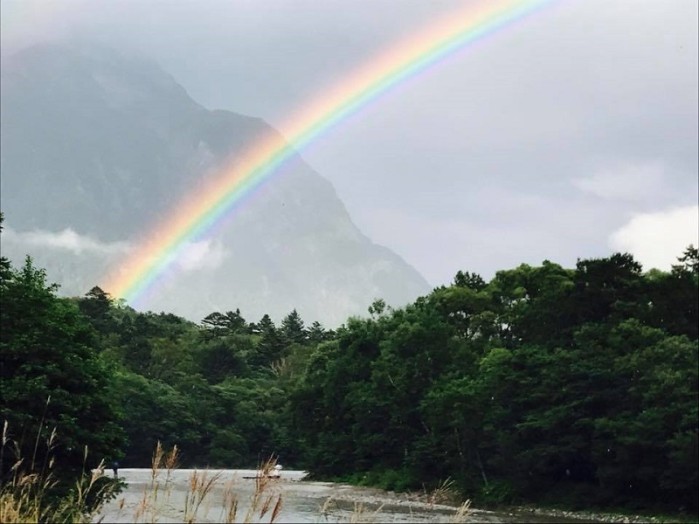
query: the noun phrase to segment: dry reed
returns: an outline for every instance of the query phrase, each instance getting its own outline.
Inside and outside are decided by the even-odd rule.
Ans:
[[[212,495],[219,487],[222,494],[222,507],[221,518],[223,522],[230,523],[236,522],[240,507],[240,502],[236,494],[233,480],[228,481],[220,488],[222,472],[215,472],[194,470],[189,476],[183,504],[183,510],[179,512],[183,522],[190,523],[207,518]],[[176,446],[167,452],[158,441],[152,458],[150,480],[144,489],[143,494],[136,506],[133,518],[134,522],[157,522],[158,518],[164,516],[166,506],[171,502],[172,484],[172,473],[179,465],[179,451]],[[268,517],[270,523],[275,523],[280,516],[283,505],[282,495],[274,489],[275,484],[271,474],[276,466],[276,459],[272,457],[259,466],[255,481],[255,489],[250,499],[248,508],[242,522],[246,523],[257,522]],[[167,471],[164,486],[160,479],[163,468]],[[122,498],[120,509],[125,505]]]
[[[470,511],[470,507],[471,501],[467,500],[456,509],[455,513],[451,516],[450,522],[455,524],[467,522]]]
[[[32,454],[32,461],[27,465],[21,455],[18,444],[9,437],[8,422],[4,421],[2,436],[2,451],[0,451],[0,463],[4,463],[7,449],[14,455],[14,463],[9,469],[9,480],[3,482],[0,492],[0,522],[34,523],[39,522],[90,522],[96,517],[105,501],[113,497],[118,489],[118,483],[113,482],[98,484],[98,479],[103,475],[104,467],[103,461],[90,475],[83,473],[66,495],[58,497],[53,493],[60,483],[54,472],[55,462],[54,458],[57,436],[55,428],[45,439],[46,451],[41,466],[36,460],[41,440],[40,436],[43,430],[43,419],[42,419]],[[88,450],[85,446],[83,454],[83,472],[85,472],[88,458]]]
[[[449,477],[445,480],[440,482],[437,487],[430,492],[424,491],[428,501],[431,505],[447,503],[453,503],[461,498],[460,497],[454,481]]]

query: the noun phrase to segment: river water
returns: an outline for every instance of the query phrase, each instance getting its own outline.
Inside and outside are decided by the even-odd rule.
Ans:
[[[543,523],[584,521],[523,514],[495,512],[470,508],[465,516],[456,517],[456,507],[422,502],[381,490],[334,483],[303,480],[305,472],[282,470],[280,479],[270,481],[252,512],[256,481],[248,478],[257,475],[255,470],[197,470],[198,479],[211,486],[194,515],[194,522],[269,522],[272,508],[281,495],[281,509],[275,522],[286,523],[392,522],[399,523],[475,522],[494,523],[538,522]],[[159,522],[163,523],[186,522],[193,512],[185,509],[191,499],[193,475],[195,470],[178,469],[171,472],[161,471],[153,479],[151,469],[119,469],[119,476],[129,485],[115,500],[106,505],[98,518],[105,522]],[[226,495],[237,500],[237,512],[234,519],[226,516]],[[261,518],[260,511],[266,500],[271,497],[270,510]]]

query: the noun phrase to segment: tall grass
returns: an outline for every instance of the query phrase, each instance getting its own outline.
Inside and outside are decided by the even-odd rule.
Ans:
[[[275,478],[271,475],[277,463],[275,457],[270,457],[258,467],[254,482],[254,491],[247,501],[241,501],[236,492],[234,479],[230,479],[221,486],[221,472],[201,471],[195,470],[190,474],[182,508],[178,511],[183,522],[191,524],[201,519],[209,520],[208,513],[212,499],[220,486],[221,511],[217,522],[233,523],[238,522],[246,523],[263,522],[276,523],[280,517],[283,507],[283,498]],[[157,522],[159,518],[165,516],[165,507],[170,507],[172,488],[171,475],[177,464],[177,448],[164,452],[159,442],[153,457],[151,469],[151,482],[144,487],[143,494],[133,516],[133,522]],[[384,503],[373,509],[369,509],[370,505],[360,502],[354,502],[352,511],[347,515],[346,521],[351,523],[378,522]],[[435,490],[428,494],[429,503],[433,505],[443,502],[452,495],[450,482],[446,481]],[[453,514],[449,516],[449,522],[456,523],[466,522],[469,513],[470,501],[466,501],[454,510]],[[319,518],[330,520],[335,500],[328,498],[319,510]],[[238,519],[241,503],[248,502],[247,509],[239,522]],[[164,483],[159,480],[164,469],[166,479]],[[123,509],[124,500],[119,501]],[[172,518],[171,512],[166,518]]]
[[[271,457],[258,466],[252,494],[241,500],[233,478],[222,484],[222,473],[195,469],[189,476],[184,498],[178,501],[172,497],[174,482],[173,474],[179,466],[179,450],[176,445],[167,451],[158,441],[152,457],[149,480],[144,485],[143,492],[130,515],[126,515],[126,498],[115,501],[120,520],[126,518],[133,522],[157,522],[161,518],[172,519],[174,510],[178,520],[188,523],[211,519],[207,515],[215,498],[220,497],[218,522],[233,523],[267,522],[274,524],[280,519],[283,506],[283,497],[273,473],[277,463],[275,457]],[[34,446],[32,459],[26,463],[20,456],[19,447],[8,435],[8,423],[3,425],[0,464],[11,454],[14,461],[0,489],[0,523],[29,523],[49,522],[64,523],[101,522],[104,518],[104,504],[114,498],[123,484],[105,474],[105,466],[102,461],[97,468],[82,474],[70,489],[63,487],[55,473],[54,453],[57,433],[53,430],[44,440],[38,439]],[[383,505],[371,510],[363,503],[355,503],[354,508],[347,517],[348,522],[377,522]],[[452,484],[448,479],[426,497],[431,504],[439,504],[452,496]],[[468,500],[454,512],[450,522],[465,522],[469,507]],[[327,520],[331,513],[332,500],[328,499],[319,512],[319,517]],[[47,446],[43,461],[36,460],[41,445]],[[83,457],[83,472],[87,471],[88,451],[85,447]],[[54,495],[58,488],[63,488],[63,496]],[[180,509],[174,506],[174,502],[181,505]]]
[[[36,439],[31,460],[27,463],[21,455],[19,444],[9,437],[7,420],[3,423],[2,440],[2,448],[0,452],[0,466],[3,466],[8,454],[12,454],[12,465],[3,477],[0,489],[0,522],[28,523],[49,522],[91,522],[95,519],[104,503],[114,497],[121,487],[118,481],[104,478],[104,465],[102,461],[97,469],[87,473],[88,448],[84,447],[83,460],[83,472],[71,487],[62,486],[55,472],[56,433],[55,428],[43,442],[47,449],[40,466],[36,460],[37,454],[42,441],[40,428]]]
[[[433,489],[429,491],[423,487],[424,492],[428,503],[433,505],[436,504],[453,503],[461,499],[456,483],[449,476],[446,480],[442,481]]]
[[[208,519],[208,513],[216,493],[219,494],[222,509],[218,521],[228,523],[237,522],[241,502],[235,489],[235,484],[232,479],[221,485],[222,472],[214,472],[207,470],[194,470],[189,476],[181,509],[174,505],[172,474],[179,464],[179,451],[176,446],[168,451],[164,450],[159,441],[152,457],[150,481],[145,487],[133,514],[133,522],[155,522],[167,513],[169,519],[173,509],[185,523],[194,523],[201,519]],[[259,466],[255,482],[255,488],[248,502],[247,510],[241,522],[248,523],[265,520],[273,524],[279,518],[283,504],[281,496],[271,475],[276,465],[276,459],[272,457]],[[120,499],[119,504],[120,513],[124,510],[125,499]],[[161,480],[164,473],[165,481]]]
[[[357,501],[353,502],[353,508],[347,515],[345,520],[340,520],[335,512],[337,501],[330,497],[325,500],[323,504],[319,509],[319,514],[327,523],[334,517],[336,522],[363,523],[376,523],[380,522],[381,513],[387,503],[382,503],[373,509],[369,507],[375,505]],[[454,509],[450,515],[445,515],[449,523],[458,524],[470,521],[470,500],[466,500]],[[410,515],[416,522],[423,519],[414,516],[413,507],[409,505]],[[434,507],[436,503],[430,501],[429,506]]]

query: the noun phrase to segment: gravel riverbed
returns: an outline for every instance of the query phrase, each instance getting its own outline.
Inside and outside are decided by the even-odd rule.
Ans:
[[[129,485],[117,498],[105,506],[95,521],[124,523],[129,522],[159,522],[164,523],[185,522],[192,517],[194,522],[269,522],[275,501],[281,496],[280,511],[275,522],[286,523],[394,522],[399,523],[473,522],[496,523],[559,523],[608,522],[619,523],[662,522],[651,518],[621,516],[609,514],[518,508],[508,510],[490,511],[471,508],[465,516],[457,516],[457,507],[445,504],[431,504],[422,497],[406,494],[398,494],[377,489],[326,482],[304,481],[305,473],[301,471],[282,471],[281,478],[270,482],[253,515],[248,515],[255,493],[255,481],[244,477],[255,477],[255,470],[197,470],[198,478],[210,483],[208,494],[200,501],[192,496],[191,483],[195,470],[178,469],[171,472],[161,471],[154,480],[150,469],[120,469],[119,476]],[[232,499],[237,500],[237,510],[234,520],[227,515],[228,502]],[[261,518],[259,512],[266,499],[270,497],[269,510]],[[198,507],[194,513],[191,508],[198,503]]]

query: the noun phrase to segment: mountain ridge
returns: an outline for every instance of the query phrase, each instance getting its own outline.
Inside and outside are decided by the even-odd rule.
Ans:
[[[100,47],[43,45],[18,52],[2,68],[2,107],[1,160],[2,208],[13,235],[7,246],[16,259],[30,232],[44,231],[56,234],[69,229],[82,238],[106,245],[121,242],[133,246],[174,208],[262,136],[281,134],[261,119],[222,110],[209,110],[196,103],[176,81],[152,61]],[[231,213],[217,238],[208,238],[195,245],[205,256],[191,257],[147,304],[149,309],[161,308],[197,320],[214,310],[247,309],[252,316],[268,313],[277,318],[295,308],[306,318],[336,325],[350,315],[362,314],[375,297],[399,307],[431,289],[422,276],[395,253],[370,241],[354,224],[331,183],[321,176],[297,154]],[[119,260],[117,253],[62,251],[35,243],[31,246],[39,263],[46,262],[67,293],[82,294],[97,282],[87,282]]]

